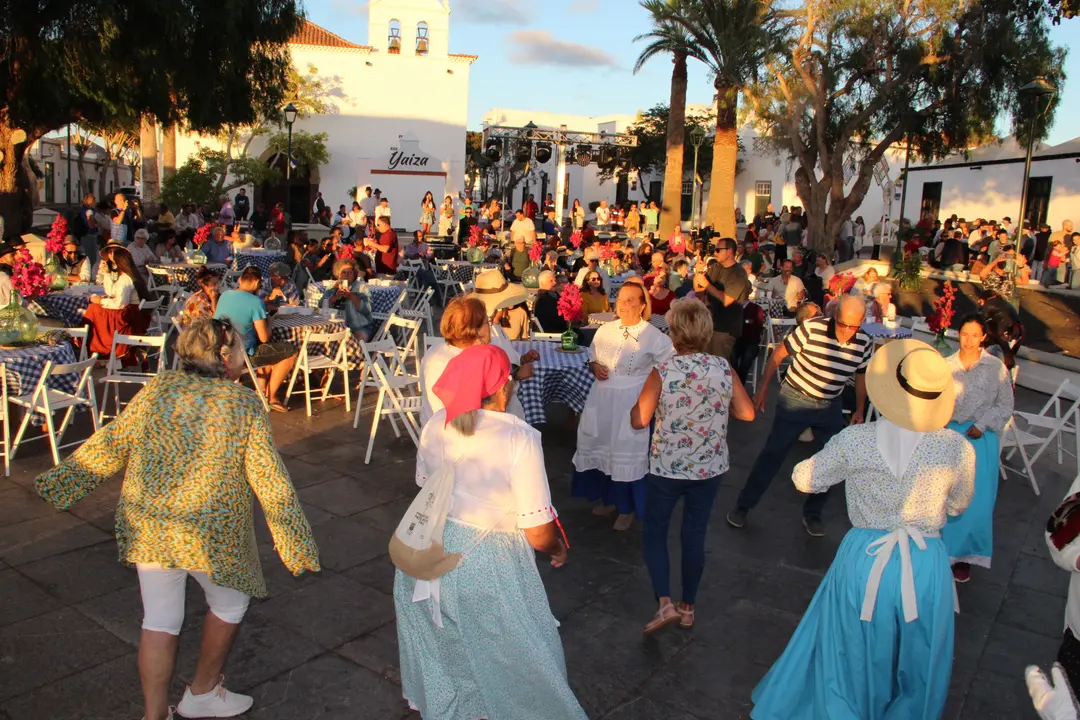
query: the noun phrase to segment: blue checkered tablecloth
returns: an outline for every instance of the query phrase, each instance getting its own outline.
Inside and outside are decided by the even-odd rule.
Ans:
[[[893,328],[888,327],[881,323],[868,322],[862,324],[861,330],[875,339],[907,339],[913,336],[912,330],[898,325],[897,327]]]
[[[195,280],[198,269],[204,265],[185,263],[183,264],[148,264],[147,267],[165,271],[168,275],[169,284],[179,286],[192,293],[199,289]],[[213,270],[221,277],[226,273],[227,265],[220,263],[208,263],[204,266]]]
[[[474,282],[475,275],[487,270],[500,268],[498,264],[492,263],[475,264],[467,261],[453,261],[440,264],[445,265],[454,281],[468,284]]]
[[[82,313],[89,305],[89,295],[74,295],[61,292],[48,294],[29,301],[26,307],[37,316],[62,320],[66,327],[82,327],[85,323]],[[94,292],[100,294],[104,290],[100,288],[95,288]]]
[[[261,271],[264,277],[269,275],[269,269],[272,264],[276,262],[284,262],[286,259],[286,253],[282,251],[268,251],[264,250],[259,252],[237,252],[234,261],[234,269],[239,271],[250,265],[256,265]]]
[[[371,297],[373,312],[384,313],[389,313],[391,309],[405,287],[404,285],[383,286],[367,283],[367,289]],[[333,281],[319,282],[309,283],[307,290],[304,304],[308,307],[318,308],[327,288],[331,286]]]
[[[0,349],[0,360],[6,367],[6,380],[8,395],[13,396],[29,395],[39,381],[47,362],[52,361],[57,364],[67,364],[76,362],[77,358],[72,346],[68,341],[55,345],[43,345],[14,349]],[[55,377],[49,382],[50,388],[68,393],[74,392],[78,382],[78,375],[73,373]]]
[[[535,363],[533,376],[519,383],[517,393],[524,410],[526,421],[533,425],[546,422],[546,406],[552,402],[558,402],[566,405],[578,413],[582,411],[595,378],[588,368],[588,351],[575,354],[558,352],[559,344],[547,342],[513,342],[513,347],[522,354],[534,349],[540,353],[540,359]]]
[[[303,344],[304,336],[310,332],[330,333],[342,330],[345,326],[341,319],[332,320],[326,315],[317,313],[312,315],[291,314],[274,316],[271,323],[271,342],[290,342],[298,351]],[[362,352],[358,342],[350,336],[347,346],[347,354],[351,368],[359,367],[362,362]],[[313,355],[330,355],[338,349],[320,343],[309,346]]]

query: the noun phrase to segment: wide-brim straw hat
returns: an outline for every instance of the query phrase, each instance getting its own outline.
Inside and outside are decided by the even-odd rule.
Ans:
[[[476,276],[472,296],[484,303],[489,317],[498,310],[518,305],[526,301],[528,297],[528,292],[522,284],[508,282],[500,270],[492,269],[480,273]]]
[[[870,400],[881,415],[900,427],[917,432],[931,432],[945,427],[953,415],[955,397],[952,373],[944,358],[929,345],[919,340],[907,339],[888,342],[876,351],[867,368],[866,385]]]

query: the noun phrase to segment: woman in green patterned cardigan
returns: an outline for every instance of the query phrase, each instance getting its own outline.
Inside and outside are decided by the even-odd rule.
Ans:
[[[198,320],[180,335],[177,344],[182,371],[162,373],[147,383],[120,415],[61,464],[37,478],[38,493],[63,511],[127,466],[115,519],[120,562],[137,567],[144,609],[138,661],[148,720],[173,718],[168,696],[184,609],[184,586],[189,573],[203,586],[210,609],[204,622],[201,652],[193,680],[175,711],[182,717],[233,717],[250,709],[252,698],[225,690],[221,673],[251,596],[267,595],[254,536],[252,497],[257,496],[282,561],[293,574],[320,570],[317,548],[290,479],[275,446],[271,426],[256,394],[230,381],[244,371],[242,340],[226,321]]]

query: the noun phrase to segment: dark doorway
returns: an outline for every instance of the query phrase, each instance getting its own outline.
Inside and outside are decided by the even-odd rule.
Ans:
[[[649,202],[655,202],[659,205],[662,199],[662,181],[651,181],[649,187],[648,196]]]
[[[1052,176],[1029,177],[1028,194],[1026,201],[1025,219],[1035,227],[1045,223],[1048,215],[1048,208],[1052,186]]]
[[[688,182],[683,182],[682,187],[681,216],[681,221],[692,221],[693,217],[693,181]]]
[[[629,186],[628,177],[624,172],[618,176],[618,179],[616,185],[616,197],[615,201],[617,205],[624,205],[627,201],[629,193]]]
[[[309,169],[303,166],[291,170],[291,189],[287,200],[286,195],[285,166],[285,155],[281,153],[268,159],[269,164],[280,172],[280,179],[262,184],[255,192],[255,203],[263,203],[268,213],[277,202],[285,202],[287,212],[293,223],[309,223],[313,218],[312,210],[318,190],[318,181],[313,182]]]
[[[920,212],[920,218],[925,217],[929,215],[933,220],[937,220],[939,215],[942,190],[942,182],[929,182],[923,184]]]

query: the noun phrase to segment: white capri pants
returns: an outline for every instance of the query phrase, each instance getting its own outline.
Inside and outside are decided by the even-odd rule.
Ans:
[[[213,583],[205,572],[163,568],[157,563],[146,564],[138,563],[137,568],[144,611],[142,629],[179,635],[182,627],[185,614],[185,590],[186,580],[189,574],[202,586],[210,610],[222,621],[232,624],[239,624],[245,615],[250,599],[248,595],[235,589],[219,586]]]

